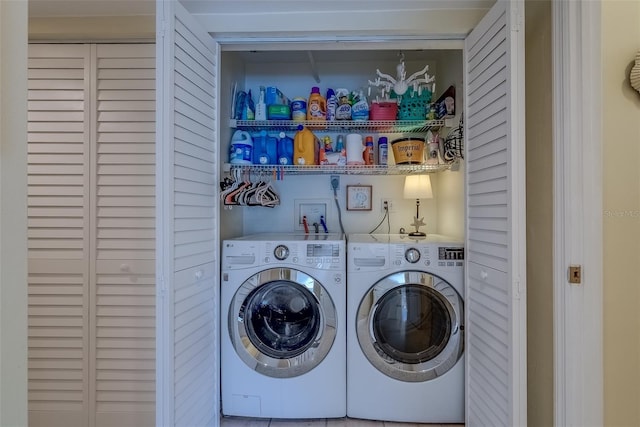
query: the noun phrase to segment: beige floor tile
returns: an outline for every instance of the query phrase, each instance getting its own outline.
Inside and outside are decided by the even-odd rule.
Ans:
[[[383,427],[383,423],[380,421],[374,421],[361,419],[349,418],[342,418],[338,419],[331,419],[327,420],[327,427]]]
[[[221,427],[268,427],[271,419],[261,419],[238,417],[223,417],[221,420]]]
[[[326,427],[327,421],[324,419],[298,420],[292,419],[280,420],[272,419],[271,424],[270,422],[269,427]]]

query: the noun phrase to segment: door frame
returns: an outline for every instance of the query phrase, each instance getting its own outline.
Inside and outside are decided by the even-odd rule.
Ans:
[[[603,425],[603,310],[602,306],[603,284],[602,249],[602,187],[601,60],[601,3],[592,1],[552,1],[553,85],[553,117],[554,195],[553,242],[554,258],[553,273],[554,303],[554,425]],[[577,285],[568,282],[568,268],[572,265],[582,266],[582,283]]]

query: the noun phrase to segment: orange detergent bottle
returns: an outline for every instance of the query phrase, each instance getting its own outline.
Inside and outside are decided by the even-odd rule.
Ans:
[[[299,125],[298,131],[294,136],[294,153],[293,164],[302,166],[305,165],[317,165],[317,156],[318,146],[315,135],[312,131],[305,127]]]
[[[320,94],[319,87],[313,87],[307,103],[307,121],[326,121],[326,101],[324,97]]]

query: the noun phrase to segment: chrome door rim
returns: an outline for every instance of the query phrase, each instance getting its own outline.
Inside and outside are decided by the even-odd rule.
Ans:
[[[322,284],[312,277],[298,270],[287,268],[272,268],[257,273],[245,281],[238,289],[233,297],[229,308],[228,321],[228,332],[234,349],[243,362],[252,369],[267,376],[277,378],[289,378],[298,376],[310,371],[321,363],[329,352],[335,339],[337,328],[337,318],[335,306],[331,297]],[[313,341],[304,352],[293,357],[287,358],[275,358],[263,353],[253,344],[247,331],[243,307],[249,294],[259,287],[276,281],[284,281],[304,288],[312,294],[318,307],[320,315],[320,327]]]
[[[421,382],[435,379],[450,370],[462,356],[464,344],[463,303],[462,299],[456,290],[444,280],[428,273],[416,271],[405,271],[386,276],[371,287],[361,300],[356,317],[356,330],[359,344],[365,356],[379,371],[392,378],[406,382]],[[440,353],[432,359],[418,363],[405,363],[392,358],[376,341],[373,331],[373,324],[380,299],[391,290],[409,285],[418,285],[428,287],[432,289],[446,308],[451,321],[448,341]]]

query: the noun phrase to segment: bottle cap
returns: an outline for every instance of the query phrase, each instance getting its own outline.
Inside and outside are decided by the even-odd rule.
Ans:
[[[380,137],[378,141],[379,144],[387,143],[388,140],[387,137]]]
[[[319,94],[320,92],[319,87],[314,86],[313,88],[312,86],[312,90],[311,93],[317,93]]]

